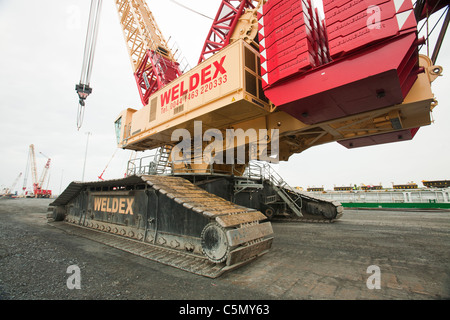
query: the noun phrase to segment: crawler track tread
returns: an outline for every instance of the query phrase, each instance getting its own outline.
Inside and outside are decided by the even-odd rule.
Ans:
[[[250,261],[263,254],[271,247],[272,241],[265,241],[273,232],[269,222],[259,223],[266,219],[263,214],[252,209],[242,207],[208,192],[196,186],[186,179],[178,177],[144,175],[132,179],[135,184],[137,178],[146,183],[152,189],[189,209],[193,214],[202,215],[208,219],[209,223],[215,223],[223,225],[226,234],[229,248],[224,260],[215,260],[205,254],[204,248],[195,251],[181,248],[174,249],[180,244],[174,239],[174,245],[165,240],[158,232],[150,239],[146,239],[145,235],[148,229],[138,228],[132,225],[118,225],[104,219],[95,219],[94,215],[84,214],[83,220],[71,214],[67,215],[64,222],[52,222],[54,226],[76,235],[84,237],[133,254],[203,276],[214,278],[224,273]],[[85,188],[90,186],[102,187],[113,183],[108,182],[80,183],[73,183],[61,202],[55,201],[56,205],[66,205],[73,199]],[[112,181],[126,186],[128,179]],[[176,234],[177,237],[185,237],[185,234]],[[264,242],[260,245],[255,245],[255,242]],[[116,191],[111,191],[111,196]]]
[[[202,257],[163,247],[104,232],[85,227],[64,222],[50,222],[48,224],[69,234],[85,238],[141,257],[199,275],[211,278],[216,278],[224,273],[233,269],[225,264],[215,264],[209,261],[206,257]]]

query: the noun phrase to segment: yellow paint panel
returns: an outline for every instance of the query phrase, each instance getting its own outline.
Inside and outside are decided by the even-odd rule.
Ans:
[[[156,92],[150,97],[149,104],[136,112],[132,115],[130,135],[120,146],[128,149],[139,150],[151,149],[170,142],[172,131],[178,128],[185,128],[189,130],[193,127],[193,123],[198,120],[202,122],[205,129],[212,128],[222,129],[237,123],[266,115],[271,111],[268,104],[260,99],[246,93],[244,89],[244,74],[246,69],[244,65],[244,48],[248,51],[253,51],[256,59],[258,52],[243,41],[237,41],[175,80],[162,89]]]

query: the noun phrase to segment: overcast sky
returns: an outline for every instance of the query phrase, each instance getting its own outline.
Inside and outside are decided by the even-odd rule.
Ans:
[[[78,131],[76,124],[78,100],[74,84],[79,83],[90,0],[0,0],[0,98],[2,150],[0,161],[0,188],[10,187],[20,172],[24,173],[15,188],[21,193],[30,143],[35,145],[38,176],[42,173],[47,158],[42,153],[51,158],[49,189],[58,194],[72,181],[81,181],[88,135],[90,131],[85,174],[85,181],[97,181],[102,171],[104,179],[114,179],[123,177],[131,152],[116,148],[113,122],[120,111],[128,107],[142,108],[116,11],[113,1],[104,1],[91,84],[93,92],[88,99],[82,128]],[[437,63],[444,67],[444,76],[433,82],[433,91],[440,103],[433,113],[434,124],[420,129],[413,141],[349,150],[336,143],[315,147],[291,157],[289,161],[276,166],[280,174],[293,186],[324,186],[327,190],[337,186],[353,184],[376,184],[381,183],[385,186],[413,181],[421,185],[422,180],[450,179],[450,127],[448,123],[450,119],[450,78],[445,76],[450,65],[450,42],[447,38]],[[212,21],[167,1],[147,0],[148,5],[166,38],[173,37],[191,65],[195,66]],[[179,0],[184,4],[214,18],[221,0]],[[27,182],[30,188],[32,177],[29,173]]]

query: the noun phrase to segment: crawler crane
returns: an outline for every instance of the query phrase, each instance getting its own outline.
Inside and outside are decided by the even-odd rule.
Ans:
[[[37,169],[35,151],[33,143],[29,147],[28,159],[25,172],[23,188],[24,193],[27,187],[27,182],[29,170],[31,170],[33,183],[33,197],[38,198],[50,198],[52,195],[52,190],[44,189],[44,183],[46,179],[49,169],[50,169],[51,159],[43,154],[47,159],[46,163],[41,174],[40,178],[38,180]]]
[[[198,65],[184,73],[144,0],[115,0],[143,108],[122,110],[115,122],[118,147],[135,151],[158,150],[153,158],[129,161],[127,178],[114,180],[78,183],[74,182],[52,203],[54,214],[55,225],[80,231],[83,235],[166,264],[209,277],[214,277],[249,262],[270,250],[274,238],[270,219],[286,219],[300,221],[335,221],[344,213],[340,203],[325,201],[290,187],[267,163],[288,160],[290,156],[314,146],[336,141],[349,149],[412,139],[420,127],[431,124],[430,113],[437,104],[430,85],[443,71],[435,63],[448,23],[449,1],[417,1],[414,8],[410,0],[323,1],[323,12],[310,0],[275,0],[243,1],[222,0],[202,50]],[[419,54],[419,48],[425,41],[418,38],[417,23],[438,11],[447,10],[439,42],[431,58]],[[89,85],[80,81],[77,90]],[[82,92],[83,104],[89,92]],[[95,19],[89,21],[95,26]]]

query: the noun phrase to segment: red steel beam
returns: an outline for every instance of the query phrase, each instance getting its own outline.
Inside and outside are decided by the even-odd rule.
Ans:
[[[246,8],[255,8],[251,0],[222,0],[222,1],[213,23],[210,29],[203,47],[198,63],[200,63],[226,46],[230,43],[231,36],[239,19]]]

